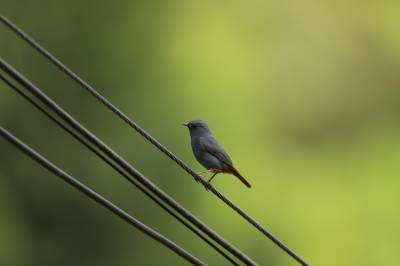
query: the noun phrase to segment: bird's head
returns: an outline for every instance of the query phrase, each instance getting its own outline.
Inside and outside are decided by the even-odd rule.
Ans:
[[[188,127],[189,131],[190,131],[191,135],[193,134],[210,133],[212,133],[211,132],[206,122],[205,122],[201,120],[194,120],[186,124],[182,124],[187,127]]]

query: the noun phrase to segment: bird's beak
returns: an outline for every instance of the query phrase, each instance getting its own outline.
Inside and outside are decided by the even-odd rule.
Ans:
[[[184,126],[188,127],[188,124],[181,124]]]

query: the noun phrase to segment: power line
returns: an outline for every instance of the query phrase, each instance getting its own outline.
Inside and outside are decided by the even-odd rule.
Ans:
[[[0,59],[0,68],[37,98],[44,104],[54,112],[63,120],[78,132],[87,140],[93,144],[126,171],[133,177],[154,194],[207,235],[244,263],[247,265],[255,265],[257,264],[241,251],[225,240],[205,224],[187,210],[167,194],[150,181],[119,155],[77,121],[68,113],[59,106],[49,97],[12,67],[1,58]]]
[[[36,108],[40,111],[47,117],[63,129],[83,145],[98,156],[102,160],[116,171],[123,176],[140,190],[144,193],[152,200],[171,215],[186,227],[198,236],[203,240],[234,265],[239,265],[225,253],[217,246],[199,232],[192,226],[171,210],[164,204],[134,180],[128,178],[126,173],[108,159],[73,131],[59,121],[42,107],[33,100],[3,76],[0,73],[0,79]]]
[[[222,250],[192,226],[176,214],[163,203],[144,188],[133,179],[129,179],[126,173],[88,143],[77,134],[59,121],[42,107],[38,104],[22,91],[13,84],[2,75],[0,73],[0,79],[8,85],[12,89],[17,92],[20,96],[26,100],[41,112],[52,121],[55,123],[68,133],[97,156],[116,171],[134,185],[142,192],[167,212],[204,241],[214,249],[226,259],[233,265],[238,265],[236,261],[231,258]]]
[[[159,142],[152,136],[132,120],[86,82],[71,70],[44,48],[9,20],[3,16],[0,16],[0,20],[9,28],[23,39],[41,54],[49,60],[62,71],[86,90],[105,106],[119,117],[126,123],[140,134],[176,163],[203,185],[206,189],[211,191],[215,195],[263,234],[295,260],[302,265],[307,266],[308,264],[298,255],[250,216],[244,212],[204,179],[203,177],[195,172],[190,168],[180,159],[168,149]]]
[[[144,224],[117,206],[76,179],[52,163],[44,157],[28,146],[2,127],[0,127],[0,135],[6,140],[48,170],[59,177],[66,182],[102,206],[106,208],[125,221],[168,248],[189,262],[194,265],[207,265],[170,240]]]

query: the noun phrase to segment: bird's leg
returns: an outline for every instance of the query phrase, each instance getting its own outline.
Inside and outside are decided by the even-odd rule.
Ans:
[[[219,173],[217,172],[213,173],[215,174],[206,182],[210,183],[214,177]]]

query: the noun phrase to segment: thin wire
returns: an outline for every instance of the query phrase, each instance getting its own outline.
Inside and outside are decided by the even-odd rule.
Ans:
[[[140,134],[181,167],[188,173],[193,176],[196,181],[201,183],[206,189],[211,191],[215,195],[263,234],[290,256],[302,265],[307,266],[308,264],[298,255],[271,233],[257,222],[256,220],[247,214],[238,207],[204,179],[201,175],[199,175],[190,168],[180,159],[168,149],[159,142],[152,136],[126,115],[75,73],[66,66],[59,60],[9,20],[1,15],[0,20],[9,28],[23,39],[41,54],[49,60],[63,72],[85,89],[110,110],[123,120],[126,123]]]
[[[0,79],[8,85],[12,89],[36,108],[52,121],[55,123],[68,133],[78,141],[101,159],[140,190],[140,191],[144,193],[159,206],[166,211],[186,227],[194,233],[224,257],[233,265],[239,265],[222,250],[192,226],[171,210],[164,204],[134,180],[128,178],[127,174],[107,158],[88,143],[77,134],[59,121],[42,107],[33,100],[27,95],[8,80],[4,76],[0,74]]]
[[[43,108],[8,80],[0,74],[0,79],[4,82],[11,88],[15,91],[22,97],[30,103],[47,117],[58,125],[87,148],[94,153],[101,159],[110,166],[116,171],[127,179],[140,190],[153,200],[157,204],[180,222],[186,227],[198,236],[203,240],[234,265],[239,265],[231,258],[204,236],[188,223],[172,211],[159,200],[146,190],[135,180],[129,179],[124,171],[120,169],[108,159],[78,135],[59,121]]]
[[[111,202],[82,183],[72,176],[68,174],[31,148],[2,127],[0,127],[0,134],[2,137],[42,166],[84,194],[102,206],[106,208],[125,221],[168,248],[189,262],[194,265],[207,265],[170,240],[151,228],[147,226]]]
[[[35,95],[38,99],[78,132],[115,162],[137,180],[145,187],[188,220],[203,232],[240,260],[247,265],[257,265],[249,257],[224,239],[197,218],[172,198],[154,184],[138,171],[131,165],[92,133],[83,126],[68,113],[59,106],[50,98],[1,58],[0,59],[0,68],[13,78],[17,82],[27,89],[31,94]]]

